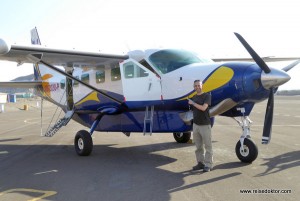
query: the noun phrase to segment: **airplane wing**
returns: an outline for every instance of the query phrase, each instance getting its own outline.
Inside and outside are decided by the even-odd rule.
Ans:
[[[299,60],[300,58],[300,57],[277,57],[269,56],[267,57],[263,57],[261,58],[265,61],[263,62],[277,62],[282,61]],[[235,61],[243,61],[248,62],[246,61],[253,62],[255,61],[251,58],[212,58],[213,61],[218,62]]]
[[[0,86],[2,87],[13,88],[35,88],[42,85],[42,81],[28,81],[24,82],[0,82]]]
[[[20,65],[24,63],[35,63],[31,56],[39,57],[44,61],[53,65],[65,66],[69,66],[73,64],[79,64],[91,66],[95,66],[107,63],[120,62],[129,58],[129,56],[125,55],[105,54],[93,52],[88,52],[72,50],[66,50],[50,48],[36,45],[32,46],[15,45],[8,45],[4,40],[0,39],[0,60],[17,62]]]
[[[0,60],[16,62],[20,65],[24,63],[35,63],[39,62],[48,66],[48,67],[69,78],[76,81],[93,90],[100,93],[105,96],[120,104],[120,101],[108,95],[103,91],[83,82],[80,80],[60,70],[55,68],[54,65],[58,66],[71,67],[75,65],[83,65],[89,67],[95,67],[99,65],[108,64],[112,64],[121,62],[129,58],[129,55],[104,54],[100,53],[71,50],[67,50],[57,49],[45,47],[38,45],[25,46],[21,45],[10,45],[0,38]],[[9,87],[12,87],[11,83]]]
[[[31,56],[32,55],[40,57],[42,60],[53,65],[65,66],[69,66],[73,64],[79,64],[91,66],[96,66],[102,64],[108,63],[119,62],[127,59],[130,57],[127,55],[105,54],[94,52],[89,52],[73,50],[67,50],[51,48],[41,46],[37,45],[26,46],[20,45],[10,45],[6,43],[3,39],[0,39],[0,60],[11,61],[16,62],[20,65],[24,63],[35,63]],[[281,61],[296,60],[300,59],[300,57],[277,57],[270,56],[261,58],[266,62],[272,62]],[[212,60],[216,62],[229,61],[255,61],[251,58],[239,58],[212,58]]]

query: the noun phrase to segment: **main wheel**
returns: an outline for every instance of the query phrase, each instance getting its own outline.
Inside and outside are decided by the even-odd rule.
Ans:
[[[92,138],[89,132],[84,130],[79,130],[76,135],[74,140],[75,150],[78,155],[83,156],[89,156],[92,151],[93,147],[93,143]]]
[[[179,143],[186,143],[190,140],[191,136],[191,132],[176,132],[178,133],[173,133],[174,139]]]
[[[235,150],[236,152],[237,157],[239,158],[241,162],[250,163],[254,161],[257,158],[258,154],[258,149],[256,145],[251,139],[247,138],[245,138],[243,147],[241,147],[241,145],[240,141],[237,142]]]

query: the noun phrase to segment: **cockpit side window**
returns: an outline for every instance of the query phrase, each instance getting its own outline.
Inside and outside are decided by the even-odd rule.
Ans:
[[[150,63],[162,73],[164,74],[178,69],[184,66],[195,63],[200,63],[203,61],[200,59],[194,54],[190,52],[182,50],[161,50],[157,52],[156,52],[149,56],[149,59]]]
[[[129,63],[124,64],[124,74],[126,79],[135,78],[143,77],[147,77],[149,74],[144,70],[137,65],[132,62],[127,62]]]
[[[159,78],[160,76],[158,74],[151,66],[145,59],[144,59],[139,62],[139,63],[149,70],[153,73],[157,75]]]

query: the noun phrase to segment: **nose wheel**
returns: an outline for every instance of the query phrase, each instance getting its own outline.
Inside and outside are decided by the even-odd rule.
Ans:
[[[236,145],[235,151],[237,156],[241,162],[250,163],[254,161],[257,158],[258,154],[258,149],[256,145],[251,139],[247,138],[245,138],[243,143],[243,147],[241,144],[241,141],[239,140]]]
[[[240,161],[246,163],[250,163],[257,159],[258,153],[258,149],[255,143],[251,140],[250,133],[250,127],[252,123],[252,122],[249,118],[249,117],[244,115],[245,113],[245,108],[238,108],[238,109],[243,115],[240,121],[238,119],[234,118],[241,127],[243,131],[242,135],[241,135],[240,139],[237,143],[235,148],[236,154]]]

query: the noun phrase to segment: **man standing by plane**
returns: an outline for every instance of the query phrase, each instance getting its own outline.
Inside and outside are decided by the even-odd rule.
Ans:
[[[198,80],[194,80],[194,88],[196,92],[195,96],[188,100],[188,104],[192,105],[193,109],[193,139],[195,143],[196,147],[196,152],[195,150],[196,157],[198,164],[192,168],[194,170],[199,170],[203,169],[204,172],[208,172],[212,169],[213,165],[213,155],[211,135],[211,123],[209,113],[209,106],[211,103],[211,94],[202,92],[202,81]]]

